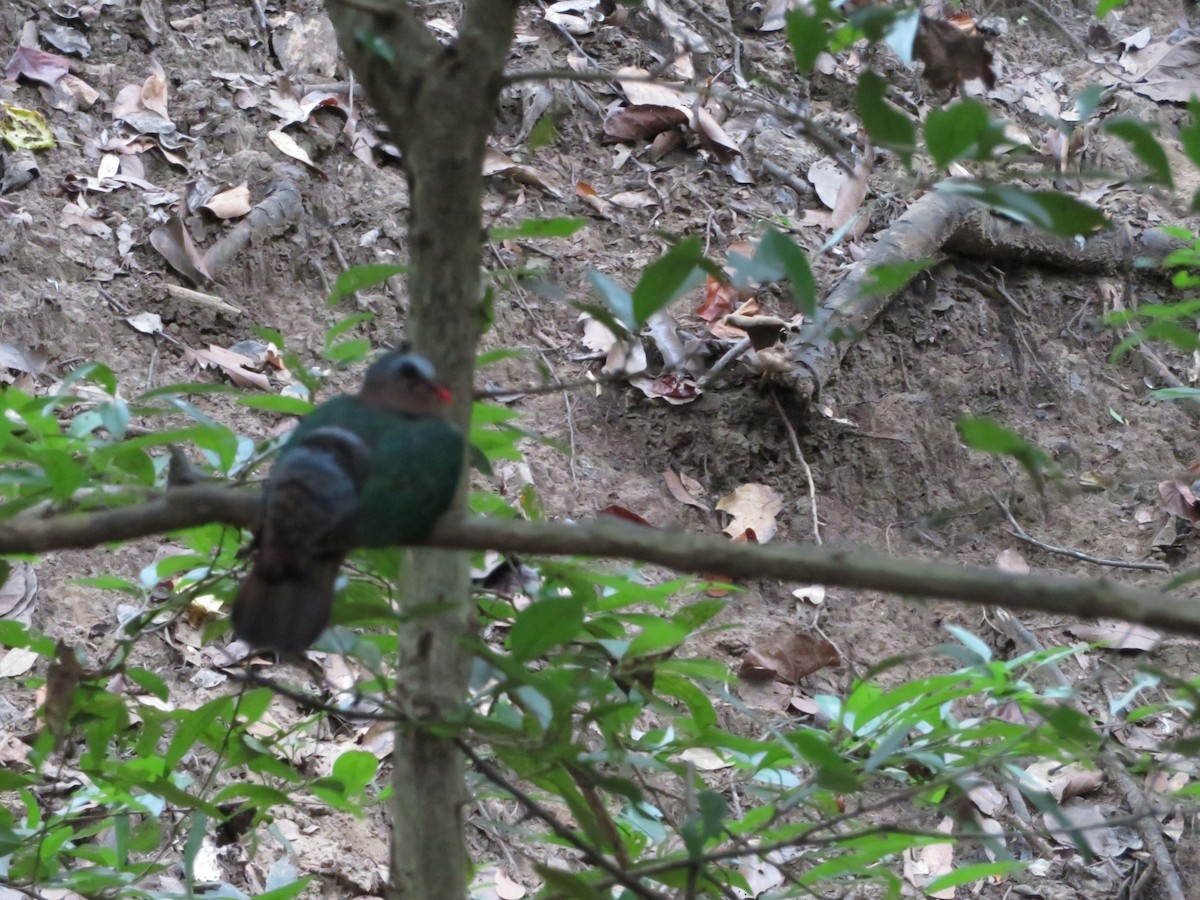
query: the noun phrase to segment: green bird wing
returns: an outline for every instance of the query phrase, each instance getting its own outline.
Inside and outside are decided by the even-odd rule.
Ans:
[[[304,416],[290,436],[282,451],[285,455],[301,444],[313,430],[324,427],[340,427],[355,433],[372,450],[383,436],[401,420],[396,415],[366,407],[355,397],[347,395],[338,395],[323,403]]]
[[[463,437],[458,428],[439,418],[404,419],[384,431],[375,443],[359,498],[357,546],[380,547],[421,542],[428,536],[436,522],[448,509],[456,492],[463,468]]]

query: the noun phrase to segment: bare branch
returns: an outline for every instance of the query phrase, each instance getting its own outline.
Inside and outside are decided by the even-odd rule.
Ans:
[[[789,544],[756,545],[685,532],[651,529],[608,518],[585,523],[535,522],[475,518],[442,523],[428,544],[445,548],[494,550],[520,553],[630,559],[693,573],[717,573],[728,578],[774,579],[1031,610],[1080,618],[1109,617],[1200,637],[1200,606],[1182,603],[1169,594],[1122,584],[1108,577],[1086,578],[1047,574],[1025,575],[923,560],[901,560],[871,551]],[[259,498],[254,491],[201,486],[175,489],[150,503],[99,512],[42,519],[20,517],[0,525],[0,553],[40,553],[55,549],[84,548],[220,521],[238,527],[251,527],[257,519]]]

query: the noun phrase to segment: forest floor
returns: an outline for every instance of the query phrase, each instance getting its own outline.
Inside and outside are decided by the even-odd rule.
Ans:
[[[876,548],[900,556],[991,566],[1021,558],[1033,569],[1150,583],[1163,576],[1083,562],[1018,541],[994,497],[1009,498],[1024,530],[1048,544],[1111,560],[1153,561],[1160,529],[1170,522],[1157,485],[1197,462],[1194,424],[1180,406],[1147,397],[1155,382],[1129,357],[1115,363],[1108,357],[1121,336],[1101,321],[1112,309],[1178,299],[1165,281],[1140,276],[1096,275],[957,257],[946,259],[894,299],[852,350],[821,398],[830,416],[804,407],[739,363],[693,402],[673,406],[625,382],[518,398],[522,427],[552,440],[527,442],[528,466],[500,467],[492,486],[532,484],[548,517],[583,518],[617,504],[658,525],[716,534],[725,524],[714,502],[744,484],[766,484],[783,499],[775,540]],[[356,101],[350,130],[344,86],[338,103],[301,111],[296,99],[346,82],[318,2],[267,2],[270,37],[244,2],[96,3],[82,19],[64,21],[35,0],[11,0],[0,9],[0,50],[11,55],[28,21],[65,44],[63,26],[86,30],[90,53],[72,57],[71,71],[101,94],[91,103],[28,83],[0,83],[0,98],[45,114],[58,146],[36,155],[41,178],[0,200],[0,341],[37,359],[34,373],[7,372],[42,391],[83,361],[101,360],[118,375],[126,397],[167,383],[223,379],[219,369],[198,369],[188,351],[252,340],[258,325],[277,330],[301,357],[318,360],[325,331],[355,306],[376,315],[357,332],[381,346],[404,334],[404,286],[369,290],[333,309],[324,302],[330,283],[345,266],[406,260],[407,185],[368,108]],[[586,216],[590,223],[570,239],[489,243],[484,264],[495,273],[536,268],[560,298],[515,279],[496,280],[495,324],[483,345],[526,353],[479,374],[481,388],[537,384],[539,365],[566,383],[598,373],[603,360],[586,344],[574,301],[594,301],[585,272],[594,269],[624,283],[668,246],[662,234],[698,235],[716,260],[774,219],[810,250],[821,296],[833,288],[862,249],[929,188],[932,170],[909,175],[886,153],[873,158],[860,233],[824,253],[830,214],[806,185],[822,154],[781,118],[733,106],[723,128],[745,153],[732,166],[692,143],[651,162],[649,142],[604,144],[602,115],[619,93],[606,82],[519,82],[504,93],[493,147],[528,169],[496,167],[484,203],[489,227],[549,216]],[[816,627],[838,647],[844,664],[804,679],[797,694],[841,693],[854,675],[887,658],[945,642],[949,623],[979,635],[1002,656],[1023,652],[985,609],[831,589],[818,607],[797,602],[792,583],[744,583],[721,619],[728,627],[684,650],[737,665],[749,646],[789,621]],[[1079,50],[1062,32],[1085,40],[1090,21],[1053,2],[1057,26],[1018,3],[990,9],[1007,27],[991,44],[1000,74],[995,91],[975,93],[1042,147],[1052,129],[1044,122],[1115,64],[1121,48]],[[294,181],[305,208],[297,227],[247,248],[202,285],[238,311],[212,309],[167,293],[167,284],[188,284],[148,241],[182,197],[246,182],[254,204],[277,176]],[[730,23],[727,7],[704,0],[685,4],[712,53],[694,60],[697,76],[730,87],[735,65],[764,74],[831,133],[855,135],[852,88],[864,62],[850,50],[804,81],[793,74],[782,32],[739,32],[740,47],[712,23]],[[149,539],[109,550],[47,554],[34,565],[39,587],[32,624],[93,653],[110,641],[125,597],[74,583],[107,572],[135,579],[163,548]],[[509,69],[656,67],[668,42],[644,9],[570,38],[525,4]],[[325,897],[378,894],[387,863],[386,831],[378,818],[321,820],[300,807],[280,827],[298,851],[300,873],[319,872]],[[1065,474],[1040,498],[1019,469],[962,445],[954,423],[962,415],[990,416],[1052,453]],[[1200,673],[1195,642],[1168,636],[1149,653],[1081,652],[1065,669],[1121,696],[1142,663],[1189,679]],[[200,676],[217,658],[194,639],[163,636],[142,641],[143,663],[167,678],[179,706],[200,702],[229,686]],[[1189,189],[1174,196],[1064,176],[1061,187],[1093,196],[1114,218],[1137,227],[1185,223]],[[183,138],[159,141],[113,122],[118,95],[156,74],[165,74],[167,114]],[[195,401],[206,413],[257,441],[287,428],[291,420],[206,394]],[[1184,23],[1182,11],[1143,0],[1105,23],[1116,41],[1147,27],[1156,42]],[[1124,111],[1158,123],[1167,144],[1184,111],[1122,87],[1114,100]],[[915,74],[881,48],[875,60],[912,111],[937,103]],[[528,860],[508,860],[483,826],[470,834],[477,858],[532,888]],[[1019,618],[1045,647],[1079,643],[1071,620],[1025,613]],[[140,175],[104,190],[80,190],[121,147]],[[707,338],[699,289],[670,308],[679,327]],[[1195,836],[1185,832],[1171,844],[1186,882],[1200,883]],[[185,221],[202,250],[232,225],[191,212]],[[695,478],[703,509],[676,500],[663,476],[669,470]],[[554,142],[530,151],[531,109],[556,115]],[[288,133],[312,158],[306,169],[267,138],[290,118]],[[1093,164],[1123,167],[1119,150],[1093,135]],[[5,730],[29,728],[31,708],[13,696]],[[1195,362],[1164,350],[1163,357],[1185,383],[1199,375]],[[1100,863],[1128,873],[1145,851],[1125,848]],[[245,883],[253,885],[277,854],[264,844]],[[162,331],[148,334],[128,321],[142,312],[161,316]],[[887,677],[909,676],[936,663],[924,658]],[[767,309],[790,319],[786,301],[766,294]],[[1185,541],[1169,562],[1184,567],[1195,546]],[[1106,787],[1097,803],[1120,807],[1121,797]],[[1031,165],[1025,184],[1054,186]],[[1001,884],[977,895],[1001,897]]]

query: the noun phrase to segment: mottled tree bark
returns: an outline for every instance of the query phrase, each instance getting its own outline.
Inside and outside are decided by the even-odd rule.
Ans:
[[[410,305],[405,330],[416,348],[436,364],[440,379],[456,394],[455,416],[465,430],[469,416],[474,358],[481,327],[482,164],[513,32],[516,0],[467,0],[456,41],[442,47],[404,0],[330,0],[326,3],[347,60],[402,151],[409,188]],[[463,553],[425,549],[412,551],[400,589],[402,614],[421,607],[421,613],[406,617],[401,636],[400,703],[413,715],[414,724],[398,727],[395,755],[390,896],[410,900],[444,900],[466,896],[469,863],[463,839],[464,773],[462,757],[450,742],[428,733],[421,722],[453,720],[463,703],[470,670],[469,636],[473,618],[467,562]]]

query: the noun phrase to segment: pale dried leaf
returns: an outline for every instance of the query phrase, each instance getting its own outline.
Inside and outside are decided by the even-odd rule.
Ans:
[[[263,390],[270,390],[270,382],[266,375],[250,370],[249,366],[253,365],[253,361],[247,357],[212,344],[206,349],[187,349],[187,355],[202,368],[216,366],[226,373],[235,384],[244,387],[253,387]]]
[[[251,211],[250,192],[247,184],[244,182],[236,187],[214,194],[201,208],[208,210],[219,219],[229,219],[246,215]]]
[[[126,318],[126,322],[130,324],[134,329],[142,333],[149,334],[162,333],[164,326],[160,314],[146,312],[142,312]]]
[[[320,168],[313,162],[306,151],[289,135],[282,131],[272,130],[267,133],[268,140],[278,149],[287,156],[296,160],[316,171],[321,172]]]
[[[581,315],[579,321],[583,322],[583,334],[581,340],[583,344],[591,350],[598,353],[607,353],[618,340],[617,336],[604,324],[586,313]]]
[[[739,865],[738,870],[745,880],[747,885],[750,889],[750,897],[758,897],[768,891],[781,885],[784,881],[784,876],[780,869],[764,859],[752,857],[742,861]]]
[[[802,603],[806,603],[815,606],[823,605],[826,597],[826,588],[822,585],[812,585],[810,586],[798,588],[792,591],[793,596]]]
[[[996,567],[1001,571],[1013,574],[1030,574],[1030,568],[1028,564],[1019,552],[1011,548],[1006,548],[998,554],[995,563]]]
[[[146,79],[141,88],[140,98],[143,108],[156,112],[165,119],[170,120],[167,107],[168,99],[168,87],[166,77],[160,65],[152,60],[155,71]]]
[[[36,574],[31,564],[27,562],[17,562],[11,566],[8,578],[0,587],[0,617],[14,619],[19,619],[28,609],[37,591],[38,582]]]
[[[617,81],[631,106],[659,106],[674,107],[687,112],[687,103],[678,88],[659,82],[641,81],[649,76],[648,70],[635,67],[625,67],[618,70]]]
[[[766,543],[776,534],[778,526],[775,519],[784,506],[781,495],[771,487],[763,484],[750,483],[741,485],[718,501],[716,508],[731,515],[732,521],[722,530],[731,536],[738,535],[749,529],[753,530],[759,543]]]
[[[12,648],[6,652],[0,660],[0,678],[9,677],[15,677],[24,674],[32,669],[39,659],[39,654],[28,648]]]
[[[1073,635],[1090,643],[1102,643],[1107,645],[1107,649],[1123,651],[1149,651],[1155,649],[1162,641],[1163,635],[1153,629],[1138,624],[1116,621],[1105,621],[1092,625],[1069,625],[1066,630]]]
[[[711,749],[704,747],[691,747],[686,749],[679,754],[679,759],[690,763],[698,769],[705,771],[715,771],[732,767],[733,762],[724,758]]]
[[[506,875],[503,871],[497,871],[494,883],[497,895],[502,900],[519,900],[526,896],[527,892],[526,888]]]
[[[813,186],[819,200],[830,210],[834,209],[840,190],[850,177],[833,159],[825,157],[820,159],[810,167],[807,177],[809,181]]]

